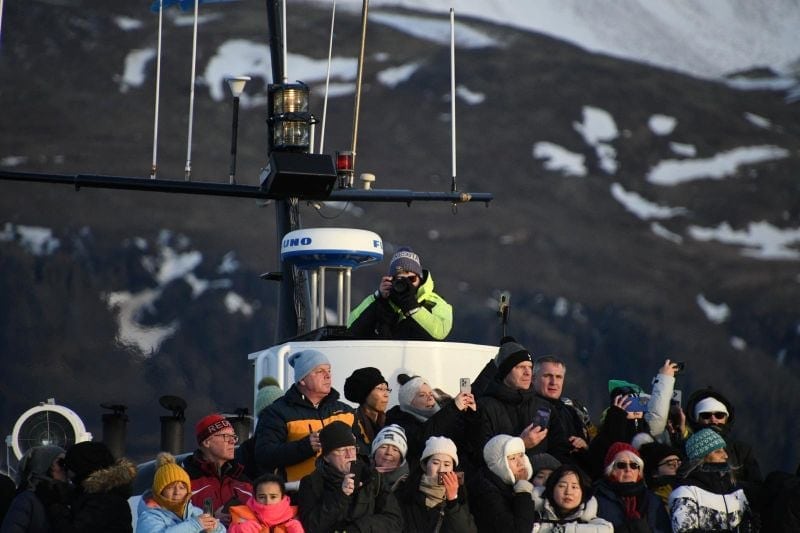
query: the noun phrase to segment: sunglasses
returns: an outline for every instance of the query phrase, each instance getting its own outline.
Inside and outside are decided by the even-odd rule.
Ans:
[[[408,280],[409,283],[413,284],[417,282],[419,278],[416,274],[410,274],[406,276],[399,276],[404,279]]]
[[[724,412],[703,412],[699,414],[699,418],[705,420],[710,420],[712,417],[718,420],[724,420],[728,415]]]
[[[632,470],[639,470],[639,464],[638,464],[634,462],[625,462],[621,461],[614,464],[615,468],[620,470],[624,470],[628,468]]]
[[[659,467],[664,466],[668,466],[671,468],[676,468],[683,463],[682,462],[681,460],[676,458],[677,459],[671,459],[665,460],[659,463],[658,464]]]

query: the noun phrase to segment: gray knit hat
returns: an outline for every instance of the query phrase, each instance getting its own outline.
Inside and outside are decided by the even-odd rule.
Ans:
[[[419,256],[407,247],[400,247],[392,257],[389,269],[388,276],[394,276],[399,273],[406,272],[412,272],[416,274],[421,278],[423,274]]]
[[[726,444],[723,438],[717,432],[709,428],[705,428],[690,436],[685,445],[687,457],[691,461],[696,461],[702,459],[710,453],[716,450],[725,448]]]
[[[540,470],[547,469],[552,471],[561,466],[561,462],[553,456],[547,453],[541,453],[532,455],[531,462],[533,471],[533,475],[537,474]]]
[[[326,356],[317,350],[310,349],[292,354],[288,359],[288,363],[293,367],[295,383],[297,383],[310,373],[316,367],[324,364],[331,365]]]

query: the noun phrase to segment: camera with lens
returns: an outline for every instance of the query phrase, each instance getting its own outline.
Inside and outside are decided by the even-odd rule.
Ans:
[[[409,291],[412,286],[408,279],[404,277],[395,277],[392,281],[392,291],[399,295],[403,294]]]

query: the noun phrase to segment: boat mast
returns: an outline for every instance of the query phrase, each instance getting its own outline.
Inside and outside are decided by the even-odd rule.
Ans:
[[[295,276],[293,266],[286,264],[281,264],[281,269],[275,337],[276,343],[294,336],[298,333],[297,322],[298,318],[295,295]],[[266,0],[266,2],[273,83],[281,83],[286,81],[285,18],[285,0],[282,4],[277,0]],[[286,198],[275,201],[276,212],[277,256],[280,264],[280,256],[281,242],[285,235],[299,226],[299,211],[296,199]],[[268,153],[272,153],[274,146],[274,138],[269,134],[268,139]]]

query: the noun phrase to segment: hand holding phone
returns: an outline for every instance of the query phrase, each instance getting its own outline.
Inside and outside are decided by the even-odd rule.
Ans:
[[[641,397],[637,395],[631,395],[629,398],[630,401],[626,407],[624,411],[631,412],[647,412],[647,399]]]
[[[551,412],[549,408],[545,407],[538,408],[534,417],[532,423],[534,427],[538,426],[542,429],[546,429],[549,425],[550,417]]]

